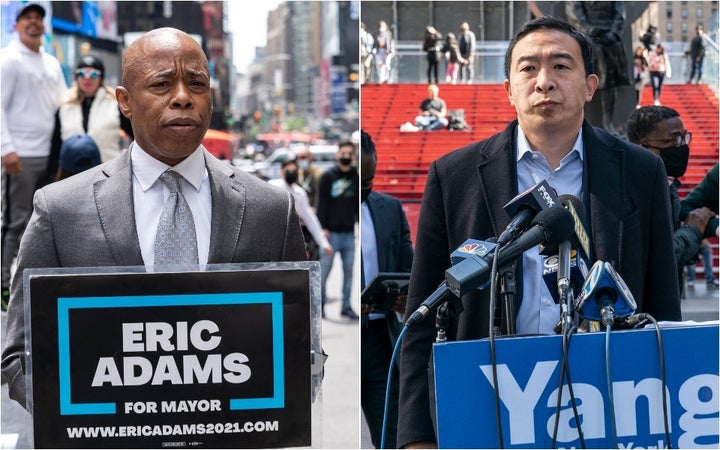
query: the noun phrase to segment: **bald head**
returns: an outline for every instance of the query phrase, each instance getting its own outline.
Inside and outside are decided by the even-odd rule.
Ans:
[[[133,42],[124,52],[122,57],[121,76],[121,84],[125,87],[129,89],[134,85],[138,74],[144,72],[152,60],[154,53],[159,51],[168,50],[172,51],[182,45],[189,45],[196,48],[204,61],[205,68],[209,71],[207,59],[199,44],[188,34],[175,28],[166,27],[152,30],[148,32]]]

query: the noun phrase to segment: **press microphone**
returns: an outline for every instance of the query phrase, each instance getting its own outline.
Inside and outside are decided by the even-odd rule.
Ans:
[[[505,246],[519,235],[539,212],[548,208],[559,204],[559,200],[555,192],[545,179],[543,181],[519,194],[508,202],[503,208],[512,220],[501,234],[497,241],[498,245]]]
[[[593,321],[599,321],[605,326],[612,325],[615,319],[627,317],[633,314],[637,308],[635,299],[624,281],[611,265],[607,262],[597,261],[592,267],[578,297],[576,309],[580,317]]]
[[[478,240],[470,238],[465,241],[456,249],[451,254],[451,264],[455,265],[473,256],[485,257],[492,254],[496,246],[494,236],[485,241]],[[446,299],[450,293],[447,288],[445,283],[442,283],[435,292],[429,296],[411,316],[406,323],[407,326],[411,326],[426,316],[437,306]]]
[[[589,244],[589,239],[584,227],[581,217],[584,216],[584,207],[581,201],[575,196],[568,194],[563,194],[558,197],[560,202],[573,217],[574,226],[572,235],[567,245],[551,246],[544,246],[540,253],[545,256],[543,260],[543,279],[556,304],[560,302],[560,290],[572,288],[573,293],[579,293],[587,277],[588,272],[587,259]]]
[[[587,278],[589,270],[588,265],[578,249],[571,248],[569,261],[570,261],[569,267],[570,271],[569,276],[569,285],[576,294],[580,292]],[[556,305],[560,300],[557,285],[560,261],[560,255],[543,256],[543,279]]]
[[[491,257],[473,256],[449,268],[446,272],[446,286],[457,298],[478,287],[486,284],[489,280],[492,258],[498,257],[498,268],[511,263],[527,250],[539,244],[556,246],[561,242],[568,239],[573,231],[573,219],[569,212],[559,205],[555,205],[538,213],[530,224],[530,228],[522,234],[505,248],[500,247],[500,253]]]
[[[458,248],[451,253],[451,265],[455,265],[474,255],[483,257],[492,253],[496,246],[495,238],[492,237],[484,241],[473,239],[468,239],[461,244]]]

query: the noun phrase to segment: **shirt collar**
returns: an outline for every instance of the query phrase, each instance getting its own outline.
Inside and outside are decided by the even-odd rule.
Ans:
[[[134,141],[131,151],[131,160],[133,173],[137,179],[143,191],[150,189],[162,173],[171,168],[178,173],[193,186],[195,190],[199,192],[203,180],[206,175],[204,156],[200,146],[195,151],[182,161],[174,166],[170,166],[152,157]]]
[[[517,157],[516,161],[520,161],[526,154],[531,154],[532,150],[526,136],[520,126],[518,126],[517,147]],[[582,133],[580,130],[572,149],[561,161],[561,163],[567,159],[573,152],[576,152],[581,161],[584,160],[584,147]]]

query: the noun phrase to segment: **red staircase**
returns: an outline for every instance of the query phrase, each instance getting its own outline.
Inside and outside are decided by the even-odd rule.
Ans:
[[[418,111],[419,104],[427,95],[427,84],[385,84],[381,85],[364,85],[361,90],[362,128],[372,136],[378,150],[378,165],[374,186],[376,190],[393,195],[401,199],[410,223],[413,243],[415,239],[416,223],[428,168],[430,163],[442,155],[458,148],[483,139],[502,130],[516,115],[501,85],[440,85],[440,97],[444,99],[449,109],[464,109],[466,122],[472,127],[471,131],[400,132],[400,125],[406,122],[412,122]],[[718,147],[720,141],[718,99],[706,85],[683,85],[664,85],[660,100],[665,105],[678,111],[687,129],[693,133],[689,166],[685,176],[681,179],[683,186],[680,193],[682,198],[703,179],[705,174],[718,160]],[[652,105],[652,90],[649,85],[642,93],[641,104]],[[717,261],[717,240],[713,240],[713,252]]]

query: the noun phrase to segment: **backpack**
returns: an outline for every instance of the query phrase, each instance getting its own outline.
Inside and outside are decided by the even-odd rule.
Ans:
[[[448,111],[448,129],[452,131],[462,131],[471,130],[471,127],[466,123],[465,118],[464,109],[457,109]]]

